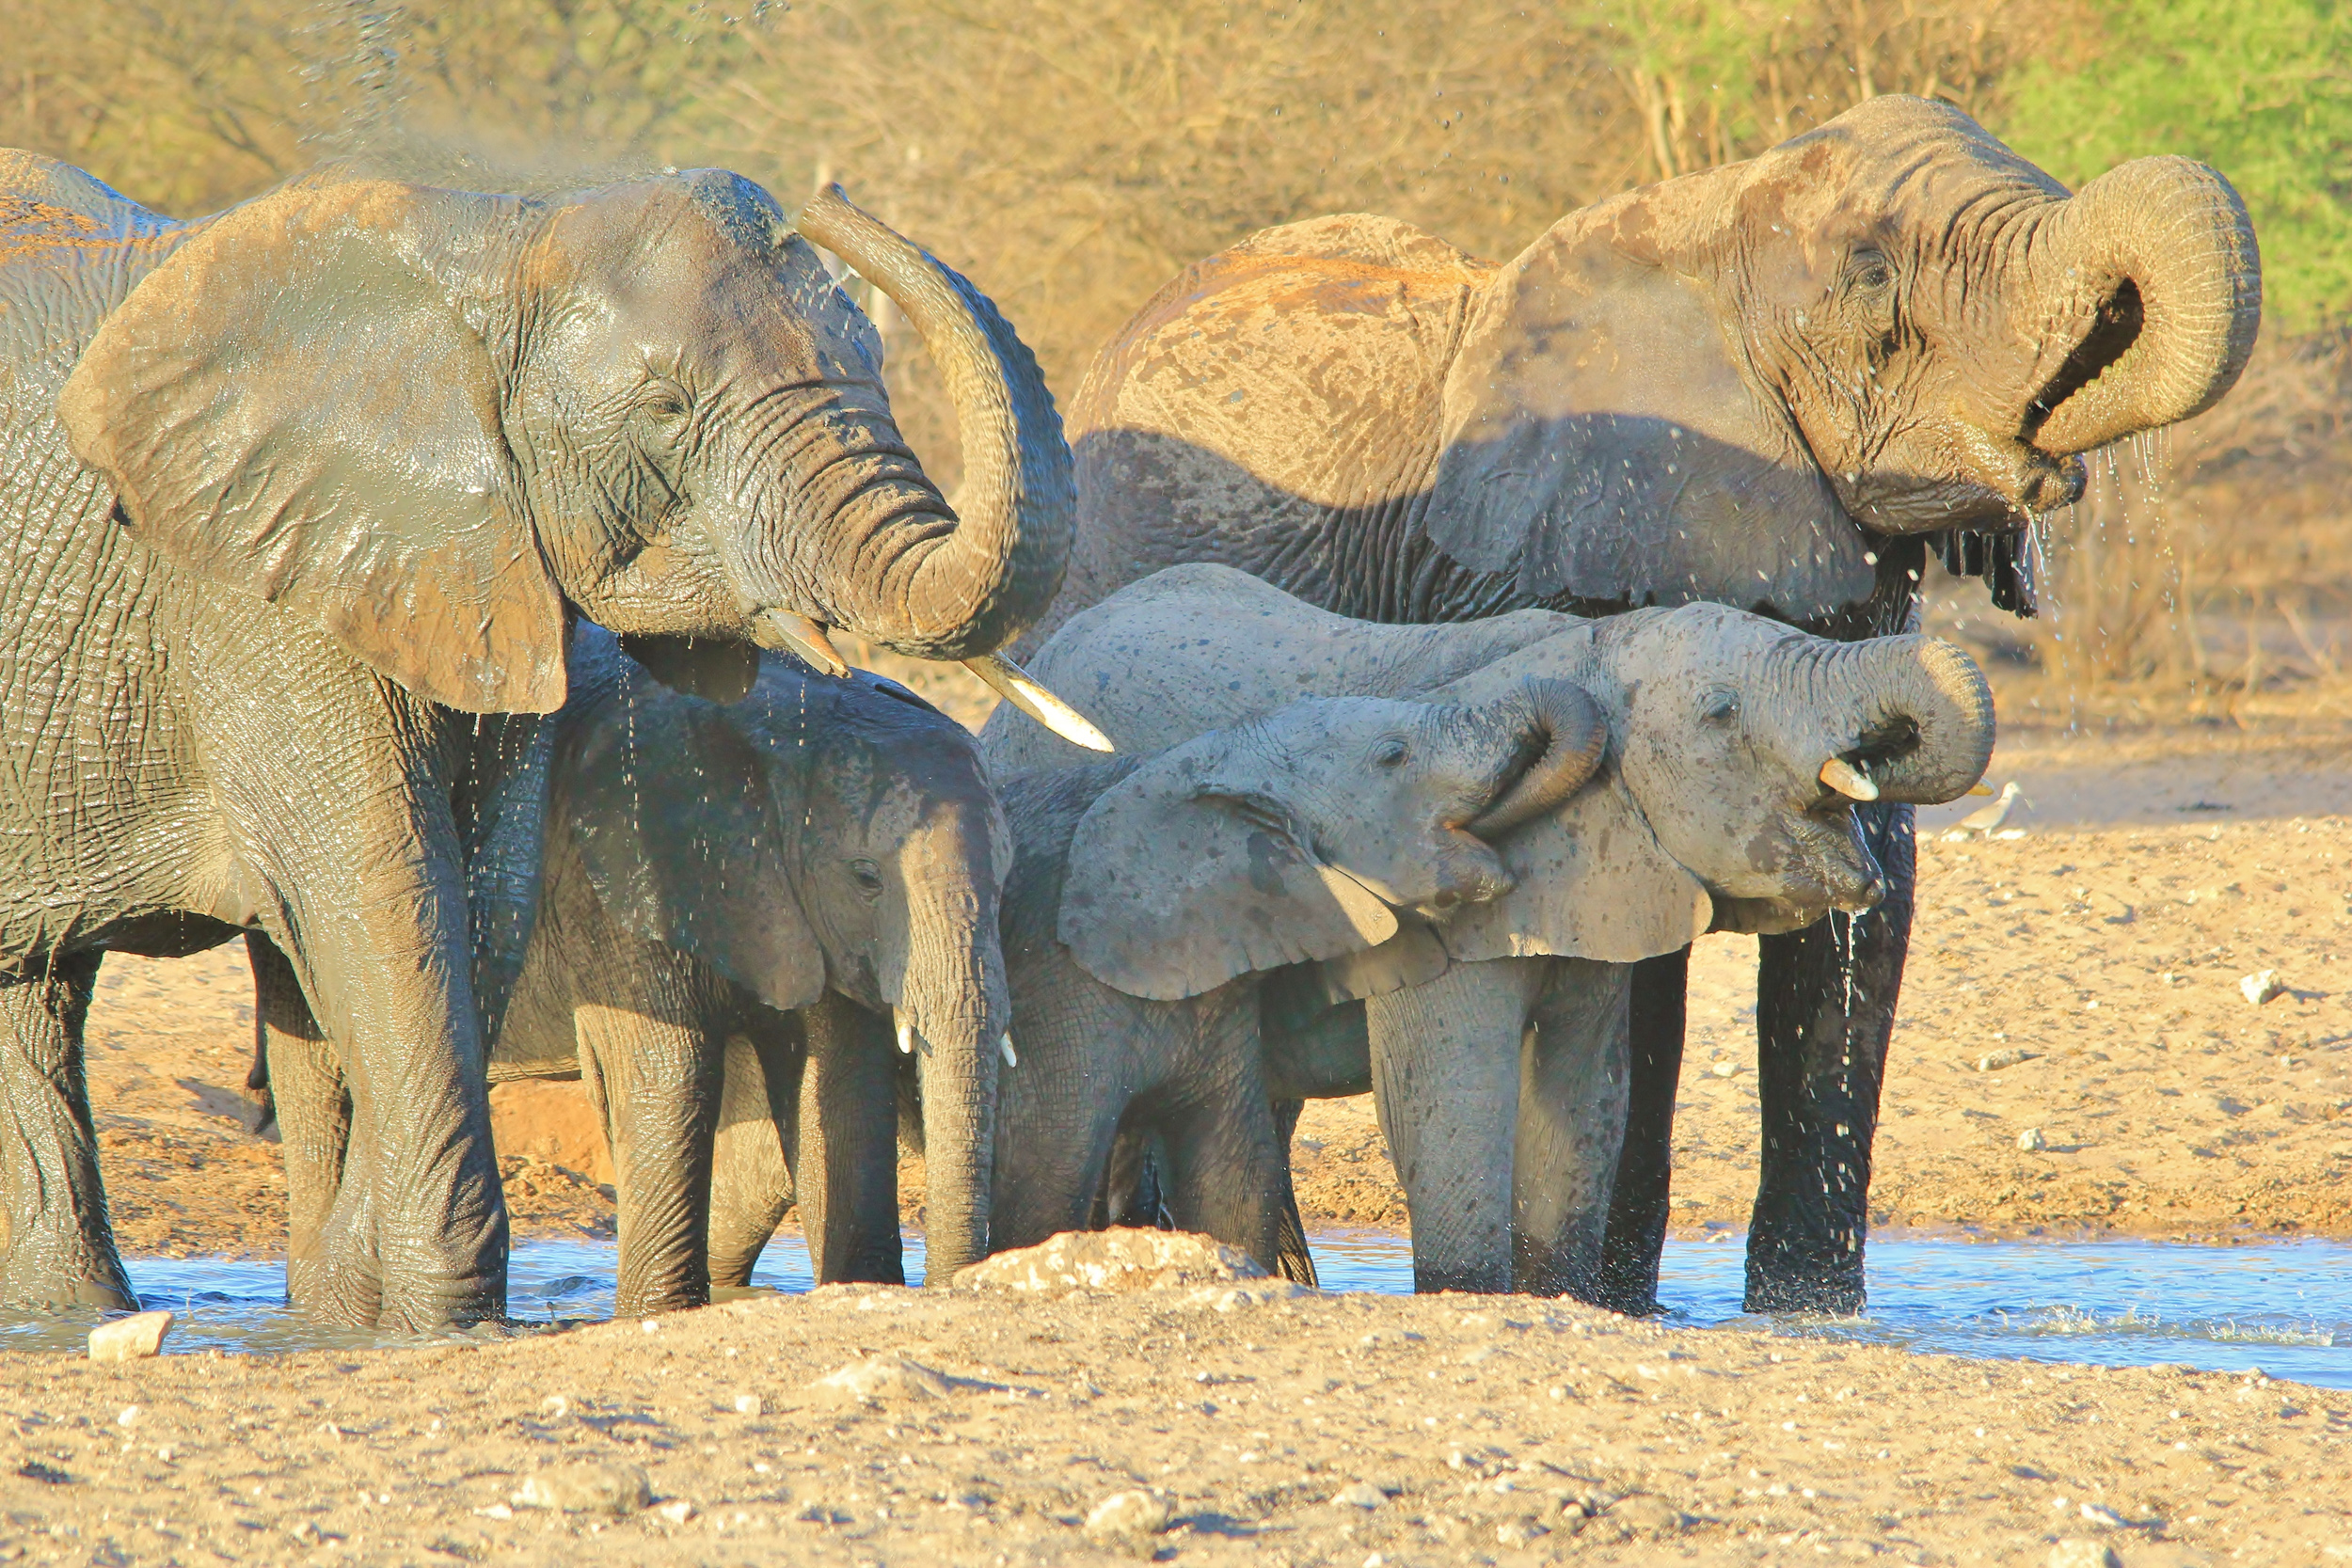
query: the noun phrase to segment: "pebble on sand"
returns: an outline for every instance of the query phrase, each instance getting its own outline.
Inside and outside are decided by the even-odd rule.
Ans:
[[[1085,1530],[1088,1535],[1098,1540],[1141,1539],[1160,1534],[1168,1528],[1171,1513],[1166,1501],[1141,1490],[1129,1490],[1109,1495],[1098,1502],[1086,1518]]]
[[[2261,1006],[2287,992],[2289,989],[2277,969],[2266,969],[2243,976],[2239,982],[2239,989],[2249,1004],[2256,1006]]]
[[[1974,1069],[1979,1072],[1993,1072],[2038,1059],[2038,1053],[2015,1048],[2007,1048],[1979,1056],[1974,1063]]]
[[[1367,1481],[1359,1481],[1340,1489],[1329,1500],[1334,1505],[1354,1507],[1368,1510],[1376,1509],[1386,1502],[1386,1494],[1378,1487]]]
[[[935,1399],[947,1397],[952,1387],[949,1380],[937,1371],[892,1352],[844,1366],[811,1384],[813,1389],[835,1398],[864,1401],[891,1398]]]
[[[165,1338],[177,1320],[169,1310],[151,1310],[111,1321],[90,1330],[87,1337],[88,1359],[102,1363],[123,1362],[158,1355]]]
[[[548,1467],[526,1479],[514,1499],[518,1505],[575,1513],[596,1513],[624,1517],[645,1509],[653,1499],[649,1480],[644,1468],[631,1464],[593,1461]]]
[[[2017,1136],[2017,1146],[2022,1151],[2038,1152],[2046,1150],[2048,1146],[2042,1129],[2038,1127],[2030,1127],[2022,1131]]]

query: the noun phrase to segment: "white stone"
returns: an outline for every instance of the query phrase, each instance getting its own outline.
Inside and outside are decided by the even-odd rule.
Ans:
[[[2266,969],[2243,976],[2239,982],[2239,989],[2249,1003],[2256,1006],[2264,1006],[2287,992],[2289,989],[2277,969]]]
[[[2048,1147],[2042,1129],[2034,1126],[2022,1131],[2017,1137],[2017,1146],[2022,1151],[2032,1152],[2045,1151]]]
[[[949,1380],[935,1370],[893,1352],[844,1366],[811,1384],[812,1388],[835,1398],[860,1400],[947,1398],[953,1387]]]
[[[1382,1506],[1386,1500],[1386,1494],[1378,1487],[1369,1482],[1358,1481],[1335,1493],[1329,1500],[1333,1504],[1369,1510]]]
[[[1128,1291],[1267,1277],[1266,1272],[1247,1255],[1202,1235],[1132,1228],[1063,1233],[1033,1246],[1004,1252],[960,1271],[954,1279],[958,1287],[1065,1293],[1071,1291]]]
[[[752,1417],[758,1417],[764,1414],[764,1400],[760,1395],[754,1393],[739,1393],[733,1398],[733,1408],[737,1414]]]
[[[1085,1523],[1086,1533],[1098,1539],[1140,1539],[1163,1533],[1169,1524],[1170,1513],[1166,1501],[1139,1489],[1115,1493],[1100,1500],[1089,1514]]]
[[[134,1404],[123,1407],[119,1413],[116,1418],[117,1424],[126,1428],[135,1425],[140,1418],[141,1406]]]
[[[1980,1072],[1997,1071],[2039,1058],[2037,1053],[2014,1048],[2007,1048],[1979,1056],[1974,1064],[1975,1070]]]
[[[694,1516],[696,1511],[691,1503],[682,1499],[675,1499],[659,1505],[654,1511],[656,1514],[673,1525],[682,1525]]]
[[[87,1338],[88,1358],[94,1362],[119,1363],[157,1355],[166,1338],[177,1320],[169,1310],[145,1311],[106,1323],[89,1331]]]
[[[651,1488],[646,1472],[639,1465],[622,1463],[591,1461],[549,1467],[527,1478],[514,1500],[519,1505],[576,1513],[596,1513],[621,1517],[644,1510],[651,1503]]]

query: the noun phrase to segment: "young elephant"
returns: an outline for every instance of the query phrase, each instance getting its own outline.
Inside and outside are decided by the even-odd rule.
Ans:
[[[1431,931],[1408,927],[1371,963],[1327,964],[1315,981],[1327,1004],[1362,1005],[1369,1078],[1413,1217],[1417,1281],[1422,1289],[1563,1291],[1638,1308],[1654,1287],[1674,1077],[1632,1083],[1627,1038],[1628,965],[1683,946],[1709,927],[1776,933],[1813,925],[1833,911],[1856,918],[1880,902],[1886,876],[1856,832],[1851,797],[1908,802],[1953,799],[1980,774],[1993,741],[1992,705],[1979,673],[1957,647],[1915,636],[1839,645],[1720,605],[1639,610],[1596,621],[1531,609],[1479,623],[1398,626],[1339,617],[1227,567],[1189,564],[1148,577],[1069,621],[1031,664],[1041,677],[1097,715],[1122,749],[1166,747],[1303,694],[1363,694],[1477,705],[1540,679],[1574,683],[1607,715],[1607,767],[1594,783],[1496,842],[1516,887]],[[1600,1268],[1622,1155],[1656,1206],[1628,1221],[1651,1261],[1645,1286],[1613,1293]],[[990,768],[1000,781],[1081,762],[1082,754],[1025,721],[999,714],[982,734]],[[1295,1093],[1361,1092],[1362,1083],[1315,1068]],[[1276,1038],[1270,1056],[1328,1058],[1326,1045]],[[1286,1006],[1279,1036],[1321,1027]]]
[[[1010,838],[969,733],[898,686],[864,673],[834,680],[771,655],[748,697],[721,706],[659,684],[596,628],[582,626],[571,663],[572,697],[560,715],[540,914],[491,1058],[491,1078],[580,1075],[598,1109],[616,1166],[620,1221],[619,1312],[635,1315],[704,1303],[713,1283],[742,1284],[792,1192],[785,1164],[795,1166],[820,1278],[898,1278],[892,1009],[919,1057],[929,1177],[927,1241],[944,1271],[977,1258],[986,1242],[991,1105],[1009,1014],[997,930],[998,892],[1010,864]],[[264,948],[255,958],[267,1069],[287,1152],[291,1212],[290,1294],[299,1303],[317,1290],[314,1236],[342,1172],[341,1087],[283,962]],[[713,1150],[742,1166],[711,1208]]]

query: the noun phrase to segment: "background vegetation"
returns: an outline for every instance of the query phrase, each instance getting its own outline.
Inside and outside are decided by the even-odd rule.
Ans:
[[[64,156],[162,211],[196,214],[248,195],[325,156],[356,155],[424,177],[502,186],[564,183],[652,165],[725,164],[793,198],[826,175],[978,279],[1007,309],[1066,392],[1099,342],[1175,269],[1262,226],[1325,212],[1372,209],[1413,220],[1477,252],[1510,254],[1563,212],[1626,187],[1752,153],[1880,91],[1946,96],[2071,183],[2139,153],[2182,151],[2219,166],[2246,193],[2265,249],[2266,336],[2246,384],[2212,417],[2101,461],[2093,497],[2050,530],[2051,614],[2025,626],[1993,616],[1964,586],[1938,614],[2037,683],[2028,699],[2071,717],[2185,703],[2244,714],[2333,685],[2352,588],[2352,447],[2343,424],[2352,373],[2352,7],[2315,0],[1562,0],[1548,4],[1346,0],[797,0],[791,7],[677,0],[421,0],[407,5],[246,0],[0,0],[0,141]],[[893,331],[893,375],[911,430],[952,474],[952,434],[919,354]]]

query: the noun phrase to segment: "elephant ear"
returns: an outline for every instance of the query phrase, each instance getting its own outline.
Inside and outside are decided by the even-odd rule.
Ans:
[[[1710,928],[1713,902],[1698,879],[1665,853],[1613,768],[1605,780],[1582,789],[1555,810],[1512,832],[1494,847],[1518,885],[1497,900],[1464,908],[1440,930],[1447,951],[1456,962],[1540,954],[1624,963],[1677,950]]]
[[[1441,448],[1425,525],[1433,544],[1470,569],[1515,575],[1520,594],[1542,603],[1597,606],[1713,599],[1747,607],[1767,602],[1786,614],[1823,613],[1867,597],[1876,582],[1865,538],[1844,516],[1820,471],[1795,457],[1784,420],[1761,402],[1743,371],[1744,352],[1709,285],[1654,258],[1629,217],[1565,219],[1502,271],[1448,373],[1442,399]]]
[[[100,325],[58,398],[58,409],[76,454],[108,477],[129,528],[172,562],[200,577],[282,605],[322,626],[359,658],[421,696],[468,711],[553,711],[564,696],[563,603],[525,514],[501,420],[500,371],[461,308],[454,273],[469,266],[512,208],[499,199],[376,181],[290,186],[235,208],[195,230]]]
[[[1170,1001],[1204,993],[1246,973],[1373,949],[1397,934],[1399,920],[1388,905],[1347,873],[1316,858],[1270,769],[1236,753],[1229,732],[1217,732],[1164,753],[1104,793],[1081,819],[1072,840],[1057,924],[1058,938],[1089,973],[1126,994]]]
[[[782,825],[777,821],[760,746],[730,717],[736,710],[672,692],[633,669],[575,737],[561,764],[554,808],[576,835],[591,882],[606,913],[635,934],[691,955],[779,1010],[805,1006],[823,995],[826,980],[822,956],[794,894]]]

